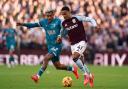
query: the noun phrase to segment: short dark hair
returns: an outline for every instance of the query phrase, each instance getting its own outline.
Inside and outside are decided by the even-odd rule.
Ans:
[[[70,8],[67,6],[63,6],[65,7],[62,7],[61,11],[67,10],[65,11],[70,11]]]

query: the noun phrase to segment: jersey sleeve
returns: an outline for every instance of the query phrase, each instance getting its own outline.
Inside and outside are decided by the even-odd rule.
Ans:
[[[3,30],[2,33],[2,39],[5,40],[6,39],[6,35],[5,37],[6,30]]]
[[[38,23],[39,27],[43,28],[45,24],[44,19],[41,19],[41,21],[40,19]]]
[[[23,26],[30,28],[39,27],[41,26],[37,23],[39,22],[34,22],[32,23],[23,23]]]
[[[60,25],[61,25],[60,35],[58,36],[62,37],[66,37],[66,36],[68,33],[69,32],[65,29],[64,28],[62,25],[62,20]]]
[[[13,32],[14,30],[14,35],[17,35],[17,33],[16,29],[12,28]]]
[[[90,17],[80,16],[74,16],[79,20],[85,22],[90,22],[94,28],[95,26],[96,28],[97,24],[96,21],[94,21],[96,20]]]

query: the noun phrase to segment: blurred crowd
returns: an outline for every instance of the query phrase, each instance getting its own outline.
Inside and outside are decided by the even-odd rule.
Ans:
[[[112,51],[123,50],[128,51],[128,1],[126,0],[0,0],[0,48],[3,48],[2,43],[2,29],[3,31],[6,25],[6,19],[9,19],[11,24],[13,28],[15,28],[18,34],[18,39],[17,39],[21,48],[29,47],[36,48],[44,48],[45,44],[46,44],[45,39],[45,32],[39,28],[29,29],[21,27],[17,27],[16,24],[18,22],[33,22],[37,21],[41,18],[45,18],[45,15],[43,14],[48,7],[53,7],[56,11],[56,16],[59,16],[60,10],[64,5],[68,5],[71,9],[73,15],[82,15],[92,17],[96,19],[99,28],[95,31],[91,30],[90,25],[91,24],[85,23],[84,23],[86,31],[89,46],[87,47],[90,49],[94,49],[97,51]],[[63,41],[64,46],[63,47],[64,49],[68,49],[69,45],[68,41],[65,38]]]

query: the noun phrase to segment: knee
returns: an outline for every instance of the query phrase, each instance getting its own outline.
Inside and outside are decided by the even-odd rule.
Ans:
[[[49,54],[47,54],[46,56],[45,54],[44,61],[44,62],[48,62],[53,56]]]
[[[61,65],[56,65],[56,67],[55,65],[56,69],[59,69],[57,70],[61,69]]]
[[[73,57],[73,61],[77,61],[77,60],[80,56],[80,54],[75,52],[72,56]]]
[[[40,62],[40,64],[47,65],[49,61],[49,57],[44,57],[44,60]]]
[[[76,52],[74,52],[72,56],[74,59],[77,58],[81,57],[80,56],[80,54]]]
[[[13,52],[11,50],[9,53],[10,56],[13,56]]]
[[[48,60],[51,58],[49,56],[45,56],[44,59],[45,60],[43,61]]]

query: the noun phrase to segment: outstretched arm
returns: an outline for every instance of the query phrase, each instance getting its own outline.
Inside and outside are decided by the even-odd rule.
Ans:
[[[96,20],[90,17],[80,16],[75,16],[81,21],[86,22],[90,22],[94,28],[95,26],[96,28],[97,24],[96,21],[94,21]]]
[[[29,28],[40,27],[39,23],[35,22],[33,23],[17,23],[17,26],[24,26]]]

